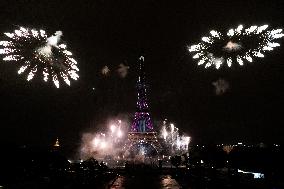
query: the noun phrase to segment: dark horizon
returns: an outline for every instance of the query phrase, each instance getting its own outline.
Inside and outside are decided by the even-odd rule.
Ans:
[[[224,30],[243,24],[247,26],[268,24],[270,29],[284,27],[283,17],[284,3],[280,0],[272,2],[266,1],[221,1],[217,2],[197,1],[181,1],[173,3],[166,3],[162,1],[129,1],[119,2],[108,0],[71,2],[51,1],[30,1],[17,2],[5,1],[0,4],[0,32],[11,32],[21,26],[46,30],[50,35],[59,30],[63,30],[63,39],[78,62],[80,79],[72,82],[70,88],[63,84],[58,90],[50,83],[44,83],[40,73],[30,82],[26,82],[26,75],[17,75],[17,63],[0,62],[1,121],[0,132],[1,144],[11,144],[22,145],[26,144],[47,146],[55,142],[57,136],[61,139],[62,144],[71,148],[79,145],[81,134],[88,131],[94,131],[110,118],[127,118],[132,123],[136,106],[136,64],[141,53],[145,56],[146,77],[150,87],[148,95],[150,110],[154,124],[166,118],[190,136],[197,143],[263,142],[272,143],[283,143],[283,89],[284,58],[283,39],[277,41],[282,45],[271,52],[265,53],[265,58],[256,58],[253,63],[246,63],[242,66],[234,65],[231,69],[224,65],[219,69],[199,67],[187,50],[187,46],[198,43],[201,37],[208,34],[211,29]],[[230,83],[230,89],[223,95],[216,95],[212,83],[221,77]],[[129,73],[125,78],[121,78],[114,72],[120,63],[130,66]],[[112,71],[109,77],[102,76],[100,71],[106,64]],[[2,33],[0,39],[4,39]]]

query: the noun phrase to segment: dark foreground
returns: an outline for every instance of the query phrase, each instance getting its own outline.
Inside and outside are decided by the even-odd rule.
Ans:
[[[267,180],[263,178],[259,179],[255,179],[250,175],[240,173],[230,174],[225,170],[214,170],[212,173],[212,170],[204,170],[200,172],[199,170],[190,170],[183,168],[178,169],[172,168],[173,169],[153,170],[135,170],[135,172],[131,170],[122,174],[118,174],[116,178],[109,184],[109,188],[113,188],[118,189],[123,188],[127,189],[138,188],[161,189],[185,189],[206,188],[210,189],[221,188],[248,188],[252,189],[277,188],[283,188],[284,186],[279,183],[272,183]]]
[[[139,167],[126,170],[124,169],[109,169],[99,174],[89,172],[72,174],[67,177],[62,175],[54,175],[51,177],[41,177],[25,178],[25,180],[16,180],[6,185],[2,186],[2,188],[32,189],[35,188],[45,189],[52,188],[79,189],[77,188],[108,189],[108,188],[115,189],[134,189],[138,188],[157,189],[177,189],[181,188],[185,189],[206,188],[248,188],[253,189],[276,188],[284,188],[280,183],[270,183],[265,178],[255,179],[248,175],[240,173],[233,175],[232,173],[230,176],[226,170],[203,170],[201,173],[200,170],[189,170],[185,168],[167,168],[161,169],[146,167]]]
[[[261,148],[257,147],[251,148],[239,148],[235,147],[229,154],[224,154],[224,150],[213,148],[191,149],[189,156],[185,156],[183,162],[181,162],[181,156],[173,156],[170,161],[159,161],[159,163],[148,164],[140,164],[128,162],[121,162],[120,168],[109,168],[105,162],[100,162],[93,158],[75,161],[68,160],[61,152],[56,150],[48,151],[34,151],[28,148],[18,148],[10,153],[0,156],[0,189],[4,188],[13,189],[52,189],[56,188],[65,189],[79,189],[83,188],[100,189],[114,188],[121,189],[143,188],[152,189],[167,188],[171,189],[180,188],[186,189],[205,188],[209,189],[222,188],[277,189],[284,188],[284,179],[283,171],[284,169],[283,156],[278,145],[277,148]],[[254,178],[256,173],[264,175],[259,178]]]

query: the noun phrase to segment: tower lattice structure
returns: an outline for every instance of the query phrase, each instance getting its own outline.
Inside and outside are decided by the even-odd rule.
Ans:
[[[137,109],[134,116],[134,120],[131,128],[131,132],[152,132],[153,130],[153,124],[150,115],[149,111],[147,95],[147,91],[148,85],[146,84],[146,80],[144,64],[144,58],[142,55],[139,59],[139,65],[138,69],[139,73],[137,82],[136,86],[138,94],[137,95],[137,103],[136,105]]]
[[[137,109],[134,116],[134,120],[131,127],[130,131],[128,134],[128,139],[130,143],[129,145],[131,146],[135,144],[142,143],[147,143],[153,146],[157,152],[159,154],[161,150],[161,146],[157,138],[157,134],[154,130],[152,121],[150,115],[147,96],[147,92],[148,86],[146,82],[146,77],[144,65],[144,58],[142,55],[139,59],[138,70],[138,78],[136,86],[137,90],[137,103],[136,105]]]

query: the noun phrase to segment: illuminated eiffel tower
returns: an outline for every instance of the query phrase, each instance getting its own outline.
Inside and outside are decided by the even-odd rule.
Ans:
[[[142,55],[139,59],[138,72],[138,78],[136,86],[137,90],[137,109],[134,116],[134,120],[131,127],[130,131],[128,134],[129,146],[140,145],[146,144],[151,146],[154,148],[158,155],[161,151],[161,146],[158,140],[157,136],[157,132],[155,132],[153,127],[153,123],[150,116],[148,104],[147,94],[147,90],[148,86],[146,83],[146,79],[144,65],[144,58]]]

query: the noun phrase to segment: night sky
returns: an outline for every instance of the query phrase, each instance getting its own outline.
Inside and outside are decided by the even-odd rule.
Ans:
[[[284,128],[283,116],[284,56],[283,39],[278,40],[282,46],[271,52],[267,52],[265,58],[256,58],[253,63],[246,62],[244,66],[223,67],[218,70],[200,68],[187,51],[187,46],[196,43],[212,29],[225,30],[243,24],[247,26],[269,24],[270,28],[284,28],[284,4],[282,0],[264,1],[251,0],[221,1],[195,0],[176,1],[150,0],[146,1],[120,0],[80,1],[24,0],[18,1],[2,0],[0,4],[0,32],[11,32],[19,26],[44,29],[51,34],[58,30],[63,31],[63,39],[78,62],[80,79],[76,81],[71,81],[71,88],[64,85],[58,89],[51,83],[44,83],[40,74],[30,82],[26,82],[26,75],[17,75],[19,66],[15,63],[1,62],[0,67],[0,108],[1,112],[0,133],[1,144],[15,144],[48,145],[54,142],[58,135],[63,145],[73,147],[78,146],[83,132],[92,131],[100,127],[107,119],[127,117],[131,120],[135,112],[136,96],[135,86],[136,78],[136,64],[139,56],[144,54],[148,82],[150,86],[149,95],[150,110],[155,123],[166,118],[174,123],[184,132],[192,136],[194,142],[210,143],[247,141],[248,142],[283,142]],[[223,95],[216,95],[212,83],[221,77],[230,83],[230,89]],[[115,71],[120,63],[130,66],[128,75],[124,78],[119,78]],[[109,77],[102,77],[101,70],[106,64],[112,71]]]

